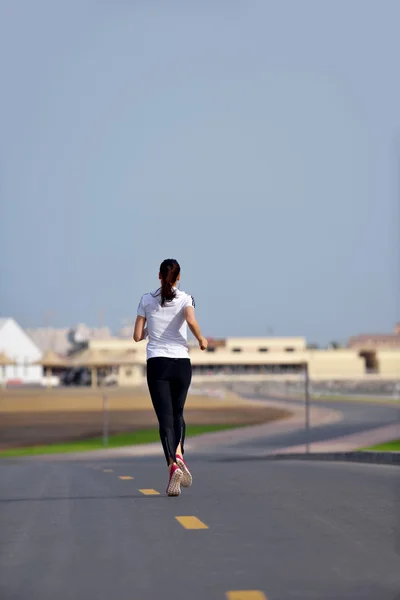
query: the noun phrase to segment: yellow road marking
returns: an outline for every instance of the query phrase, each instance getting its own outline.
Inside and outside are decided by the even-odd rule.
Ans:
[[[153,489],[139,489],[139,493],[140,492],[145,495],[159,495],[159,492]]]
[[[113,469],[103,469],[103,472],[108,473],[109,472],[113,472]]]
[[[264,593],[258,590],[235,590],[233,591],[227,591],[226,596],[227,600],[268,600]]]
[[[179,516],[174,518],[185,528],[188,529],[208,529],[208,526],[197,518],[198,517],[192,516]]]
[[[134,478],[130,476],[119,476],[119,479],[124,480],[131,480]]]

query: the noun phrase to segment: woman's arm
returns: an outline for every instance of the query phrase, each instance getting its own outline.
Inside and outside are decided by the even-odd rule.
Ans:
[[[185,308],[185,317],[188,325],[192,333],[196,338],[199,344],[200,350],[206,350],[208,346],[208,342],[204,337],[201,332],[200,327],[196,319],[195,315],[194,306],[189,306]]]
[[[145,326],[146,322],[146,318],[142,316],[137,316],[134,329],[133,338],[135,342],[139,342],[143,340],[147,337],[147,330]]]

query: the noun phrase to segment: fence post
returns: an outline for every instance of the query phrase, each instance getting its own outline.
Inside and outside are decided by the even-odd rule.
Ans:
[[[108,399],[107,395],[104,395],[103,398],[103,446],[108,449],[108,436],[109,416],[108,403]]]
[[[309,372],[308,363],[305,363],[305,426],[306,448],[307,455],[310,451],[310,389]]]

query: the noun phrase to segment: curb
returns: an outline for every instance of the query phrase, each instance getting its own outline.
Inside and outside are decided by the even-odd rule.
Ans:
[[[279,453],[261,456],[232,457],[216,460],[216,462],[230,462],[253,461],[270,461],[291,460],[345,462],[376,464],[382,464],[387,465],[400,466],[400,453],[382,452],[353,451],[347,452],[333,452],[309,453]]]

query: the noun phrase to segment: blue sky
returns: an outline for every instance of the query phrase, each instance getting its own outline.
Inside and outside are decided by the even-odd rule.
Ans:
[[[400,81],[398,76],[400,4],[394,0],[254,0],[247,2],[155,2],[90,0],[0,2],[0,71],[2,75],[0,105],[0,316],[13,316],[24,326],[42,325],[50,311],[52,325],[63,326],[82,321],[96,326],[102,309],[104,321],[116,331],[124,318],[134,318],[140,295],[156,286],[159,262],[166,257],[176,257],[182,264],[182,288],[195,295],[199,320],[206,335],[301,335],[321,343],[366,331],[389,331],[399,317]]]

